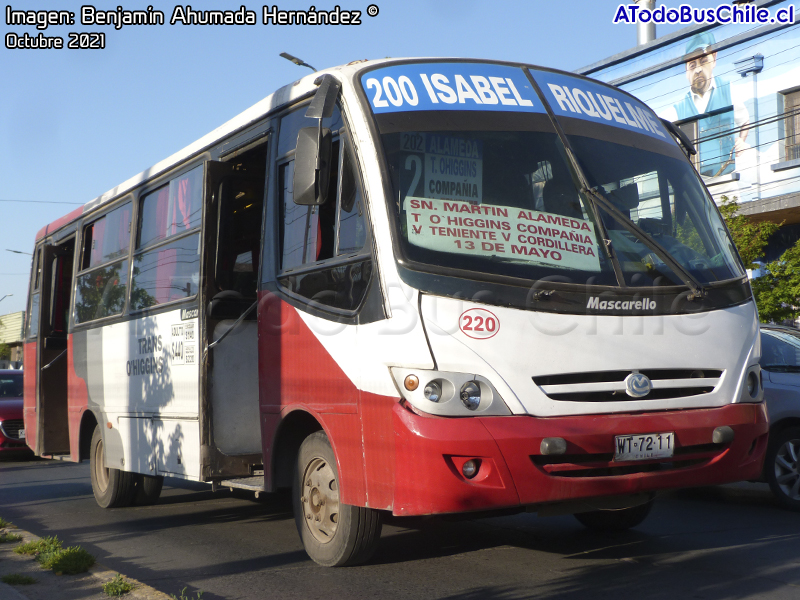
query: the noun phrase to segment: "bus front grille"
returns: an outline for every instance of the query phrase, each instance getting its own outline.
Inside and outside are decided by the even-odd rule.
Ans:
[[[650,369],[638,371],[650,379],[652,387],[649,393],[641,397],[632,397],[627,394],[625,380],[633,371],[606,371],[573,373],[538,376],[533,377],[533,381],[549,398],[559,401],[584,402],[619,402],[637,400],[660,400],[700,395],[712,392],[719,384],[724,372],[717,369]]]

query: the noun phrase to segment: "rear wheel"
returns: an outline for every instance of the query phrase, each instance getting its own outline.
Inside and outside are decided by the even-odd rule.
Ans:
[[[134,493],[133,504],[139,506],[147,506],[155,504],[159,499],[163,484],[163,476],[135,475],[135,489]]]
[[[131,503],[135,491],[133,474],[115,469],[106,467],[104,447],[101,430],[98,424],[93,434],[91,443],[90,462],[91,483],[94,495],[98,505],[104,508],[113,508],[127,506]]]
[[[367,561],[373,554],[380,538],[381,526],[381,513],[377,510],[343,504],[339,498],[339,480],[335,457],[325,432],[318,431],[306,438],[300,447],[293,485],[293,502],[296,525],[305,549],[311,559],[321,565],[334,567],[355,565]]]
[[[786,508],[800,511],[800,473],[799,469],[800,449],[800,428],[793,427],[781,431],[775,438],[770,440],[769,449],[765,461],[766,478],[774,495],[780,504]]]
[[[575,514],[576,519],[589,529],[604,531],[623,531],[635,527],[643,522],[650,512],[653,504],[652,499],[650,501],[640,505],[632,507],[620,509],[611,509],[599,510]]]

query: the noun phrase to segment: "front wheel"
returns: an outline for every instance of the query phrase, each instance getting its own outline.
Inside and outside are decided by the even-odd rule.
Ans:
[[[620,509],[610,509],[598,510],[580,513],[575,514],[576,519],[589,529],[604,531],[623,531],[635,527],[643,522],[650,512],[653,504],[651,500],[643,504],[632,507]]]
[[[112,508],[128,506],[132,502],[135,490],[133,474],[106,466],[104,447],[100,425],[95,428],[91,441],[90,468],[92,488],[97,504],[104,508]]]
[[[381,527],[381,513],[377,510],[343,504],[339,498],[339,480],[335,457],[325,432],[319,431],[307,437],[301,445],[296,466],[293,489],[293,504],[296,525],[305,549],[311,559],[323,566],[337,567],[355,565],[367,561],[375,551],[380,537]]]
[[[799,469],[800,449],[800,428],[792,427],[782,431],[770,441],[765,464],[766,477],[772,492],[778,501],[783,507],[793,510],[800,511],[800,473]]]

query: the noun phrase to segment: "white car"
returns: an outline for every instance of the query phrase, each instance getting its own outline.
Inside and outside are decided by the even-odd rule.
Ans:
[[[782,506],[795,510],[800,510],[800,474],[798,470],[800,454],[800,331],[786,327],[770,325],[761,325],[762,356],[761,363],[764,393],[770,419],[770,438],[764,466],[764,475],[773,493]]]

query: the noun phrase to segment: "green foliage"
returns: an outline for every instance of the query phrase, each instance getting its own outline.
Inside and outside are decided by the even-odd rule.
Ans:
[[[11,524],[3,519],[4,518],[0,517],[0,528],[5,528],[10,526]]]
[[[202,600],[203,591],[199,591],[195,592],[197,597],[193,599],[191,595],[187,596],[186,593],[187,587],[184,587],[180,592],[180,597],[173,594],[170,597],[174,600]]]
[[[18,542],[23,539],[21,535],[14,534],[10,533],[4,533],[0,535],[0,543]]]
[[[696,251],[702,255],[706,255],[706,250],[698,232],[690,218],[686,218],[683,223],[676,223],[676,239],[681,243]]]
[[[53,536],[54,537],[46,537],[36,541],[31,541],[16,547],[14,550],[15,553],[20,554],[36,556],[43,553],[49,553],[62,548],[62,542],[57,537]]]
[[[121,574],[118,574],[111,580],[103,585],[103,590],[108,596],[115,597],[121,596],[135,589],[135,585],[125,580]]]
[[[11,356],[11,349],[9,345],[5,343],[0,343],[0,360],[10,360]]]
[[[28,585],[36,583],[36,579],[30,576],[22,574],[13,573],[0,577],[0,581],[9,585]]]
[[[754,222],[748,216],[739,214],[739,206],[735,198],[730,199],[726,196],[722,196],[719,209],[732,236],[734,242],[747,269],[755,268],[754,262],[763,256],[763,251],[768,242],[770,236],[778,230],[782,224],[778,224],[770,222]]]
[[[796,319],[800,314],[800,240],[781,255],[778,260],[765,264],[765,274],[750,282],[757,300],[760,319],[764,322],[777,322],[787,319]]]
[[[50,569],[57,573],[73,575],[85,572],[95,563],[96,558],[85,550],[77,546],[44,554],[46,553],[41,554],[37,557],[42,567]]]
[[[800,240],[776,260],[764,265],[765,274],[751,281],[751,285],[759,311],[759,316],[762,322],[778,322],[788,319],[796,319],[800,314]],[[752,221],[746,216],[737,214],[739,207],[735,199],[730,200],[723,195],[720,210],[732,235],[733,239],[746,266],[752,269],[754,261],[763,255],[763,250],[767,243],[769,236],[779,229],[782,224]]]
[[[78,574],[87,571],[95,562],[96,558],[80,547],[69,547],[63,550],[63,544],[57,537],[53,536],[22,544],[14,549],[14,553],[34,556],[43,568],[52,570],[57,573],[72,574]]]

